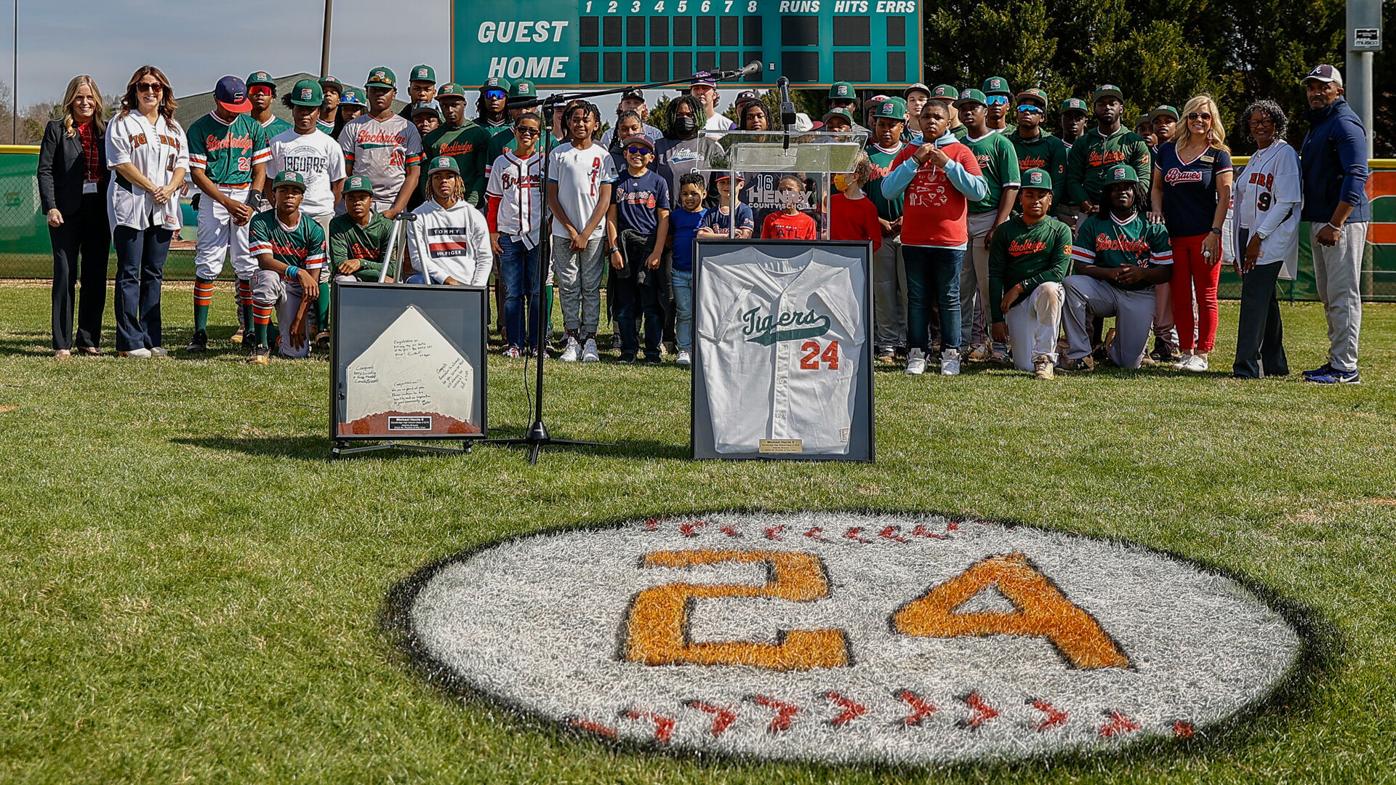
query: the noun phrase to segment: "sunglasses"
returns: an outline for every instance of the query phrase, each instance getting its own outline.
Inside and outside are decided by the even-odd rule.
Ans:
[[[1035,105],[1021,104],[1017,106],[1016,111],[1020,114],[1043,114],[1045,110]]]
[[[1009,103],[1007,96],[997,95],[994,95],[986,97],[985,102],[985,106],[1003,106]]]
[[[643,146],[634,145],[626,147],[626,153],[630,155],[643,154],[648,154],[651,152],[650,148]]]
[[[498,90],[491,90],[484,93],[484,98],[491,101],[496,100],[502,100],[507,98],[507,94],[505,92]]]
[[[530,137],[536,137],[540,135],[540,130],[526,127],[517,127],[515,130],[516,135]]]
[[[140,82],[136,85],[138,92],[153,92],[158,93],[163,92],[163,85],[157,82]]]
[[[248,96],[263,95],[271,95],[273,90],[269,87],[264,85],[256,85],[248,88]]]
[[[1208,120],[1212,119],[1212,115],[1210,113],[1202,112],[1192,112],[1187,115],[1187,119],[1190,121],[1203,120]]]

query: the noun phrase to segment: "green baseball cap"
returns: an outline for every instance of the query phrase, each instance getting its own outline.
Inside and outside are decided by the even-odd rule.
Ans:
[[[525,80],[521,80],[514,83],[509,92],[510,97],[515,98],[537,98],[537,89],[533,82]]]
[[[1123,94],[1121,89],[1117,85],[1107,83],[1099,86],[1093,91],[1092,98],[1092,104],[1104,98],[1113,97],[1123,102]]]
[[[873,120],[886,118],[901,121],[905,120],[908,109],[905,101],[902,98],[892,97],[881,102],[874,107],[872,113]]]
[[[928,98],[932,96],[932,91],[926,84],[917,82],[919,83],[914,83],[905,88],[903,92],[903,97],[910,97],[911,93],[916,92],[923,92]]]
[[[497,77],[490,77],[480,86],[480,92],[483,93],[490,90],[498,90],[502,91],[507,95],[510,91],[512,87],[511,83],[506,79]]]
[[[1107,170],[1105,178],[1105,186],[1108,187],[1113,184],[1125,182],[1138,184],[1139,180],[1138,175],[1132,167],[1125,165],[1116,165]]]
[[[324,100],[323,90],[319,82],[313,79],[303,79],[296,82],[287,98],[292,105],[306,107],[320,107]]]
[[[275,89],[276,83],[267,71],[255,71],[249,74],[245,82],[246,86],[263,85],[269,86]]]
[[[1051,190],[1053,186],[1052,178],[1046,170],[1039,168],[1032,168],[1023,173],[1021,179],[1021,188],[1026,189],[1032,189]]]
[[[823,115],[822,120],[826,125],[831,118],[838,117],[846,120],[851,126],[854,122],[852,114],[846,108],[838,107],[830,110]]]
[[[342,91],[343,85],[337,78],[328,75],[318,80],[318,82],[322,88],[333,88]]]
[[[963,105],[972,104],[976,103],[982,105],[986,105],[986,96],[979,90],[971,88],[960,93],[959,99],[954,102],[957,108]]]
[[[459,166],[453,157],[447,156],[438,156],[431,159],[428,174],[429,177],[434,174],[441,171],[448,171],[459,176],[460,172]]]
[[[371,181],[368,177],[361,175],[353,175],[347,178],[341,192],[346,195],[350,193],[361,192],[373,193],[373,185]]]
[[[1176,121],[1180,119],[1180,114],[1178,109],[1170,105],[1159,105],[1148,114],[1148,117],[1151,121],[1161,116],[1165,116],[1170,117]]]
[[[942,99],[952,101],[957,101],[960,96],[959,90],[952,85],[946,84],[940,84],[933,88],[931,94],[932,98]]]
[[[1061,102],[1059,109],[1059,113],[1065,113],[1071,111],[1075,111],[1084,114],[1089,114],[1087,104],[1083,100],[1076,98],[1068,98]]]
[[[367,102],[362,89],[351,85],[345,85],[343,89],[340,104],[345,105],[367,107]]]
[[[849,82],[840,81],[832,84],[827,97],[830,100],[856,100],[856,92],[854,86]]]
[[[465,99],[465,88],[457,83],[451,82],[440,86],[437,92],[437,100],[443,100],[447,98],[454,98]]]
[[[279,189],[283,187],[293,187],[304,191],[306,187],[305,180],[302,174],[298,172],[288,170],[284,170],[277,174],[273,182],[273,190]]]
[[[1049,105],[1049,101],[1047,93],[1043,90],[1039,88],[1031,88],[1020,91],[1017,95],[1015,100],[1018,104],[1022,104],[1026,102],[1034,103],[1040,106],[1045,111]]]
[[[1003,95],[1007,96],[1011,95],[1008,80],[1000,76],[991,76],[983,81],[981,91],[986,95]]]
[[[409,81],[427,81],[435,84],[437,80],[435,71],[431,66],[424,64],[414,65],[410,72]]]
[[[366,87],[383,87],[396,89],[396,75],[391,69],[385,66],[379,66],[370,70],[366,83]]]

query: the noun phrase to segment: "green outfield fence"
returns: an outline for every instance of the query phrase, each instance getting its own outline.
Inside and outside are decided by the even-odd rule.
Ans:
[[[52,261],[47,226],[40,209],[36,177],[38,148],[34,146],[0,146],[0,241],[0,278],[50,278],[52,273]],[[1373,205],[1373,221],[1369,230],[1369,242],[1363,268],[1362,289],[1364,300],[1396,302],[1396,159],[1380,159],[1371,161],[1373,173],[1367,184]],[[165,270],[168,279],[191,279],[193,274],[194,215],[185,202],[185,226],[173,249]],[[1282,296],[1292,300],[1317,300],[1307,231],[1301,231],[1299,272],[1296,281],[1280,281]],[[1224,268],[1221,283],[1221,296],[1231,298],[1239,297],[1240,281],[1232,270]],[[225,267],[224,276],[231,277],[231,267]],[[1245,157],[1237,157],[1236,162],[1244,164]]]

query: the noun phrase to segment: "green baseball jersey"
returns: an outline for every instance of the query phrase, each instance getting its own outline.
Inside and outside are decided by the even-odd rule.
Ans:
[[[1001,133],[991,132],[977,140],[966,136],[963,142],[975,157],[988,185],[988,190],[984,199],[969,204],[969,213],[983,213],[997,210],[1005,188],[1017,187],[1020,181],[1018,159],[1012,143]]]
[[[342,214],[331,220],[329,227],[329,257],[333,270],[337,271],[341,263],[350,260],[358,260],[362,265],[355,275],[360,281],[377,282],[383,265],[387,248],[393,229],[393,222],[374,211],[366,226],[361,226],[347,214]]]
[[[996,229],[992,238],[989,255],[989,302],[993,323],[1005,321],[1001,307],[1004,292],[1021,282],[1027,295],[1041,283],[1063,281],[1070,269],[1072,257],[1072,238],[1070,228],[1064,223],[1048,215],[1034,225],[1028,225],[1021,216],[1015,215]]]
[[[279,221],[276,210],[265,210],[253,217],[249,225],[249,251],[254,257],[270,253],[275,260],[288,265],[294,265],[313,273],[319,270],[325,263],[325,233],[316,221],[301,212],[297,226],[288,228]]]
[[[463,125],[451,129],[443,125],[423,138],[423,148],[427,161],[441,155],[453,158],[458,166],[465,186],[465,200],[473,205],[483,205],[486,180],[486,166],[494,160],[487,158],[492,138],[491,131],[467,119]],[[422,184],[424,191],[427,185],[425,178]]]
[[[964,142],[965,139],[968,133],[968,128],[962,124],[951,129],[952,135],[959,141]]]
[[[1173,256],[1165,224],[1151,222],[1137,210],[1129,220],[1121,221],[1110,215],[1103,217],[1093,214],[1085,218],[1078,227],[1071,253],[1074,262],[1115,269],[1127,264],[1144,267],[1173,264]],[[1152,284],[1142,283],[1120,287],[1127,289],[1149,288]]]
[[[293,127],[291,123],[279,117],[272,115],[270,119],[262,125],[268,140]]]
[[[1013,145],[1017,156],[1020,175],[1029,169],[1040,168],[1048,172],[1053,181],[1053,206],[1064,204],[1066,179],[1065,174],[1068,150],[1064,142],[1059,138],[1042,130],[1035,139],[1029,140],[1023,139],[1016,130],[1007,137]]]
[[[881,180],[892,168],[896,157],[908,145],[901,143],[890,152],[870,142],[865,149],[872,164],[873,172],[872,179],[864,189],[874,205],[881,220],[894,221],[903,215],[904,192],[891,200],[884,196],[881,186]]]
[[[1146,139],[1122,127],[1109,136],[1102,135],[1097,127],[1090,129],[1070,146],[1067,163],[1067,188],[1066,197],[1069,204],[1078,205],[1087,200],[1097,204],[1101,202],[1106,173],[1116,164],[1127,164],[1136,171],[1141,183],[1149,184],[1151,175],[1151,158]]]
[[[236,115],[232,121],[226,123],[210,112],[196,120],[187,131],[191,169],[202,169],[214,184],[229,186],[249,185],[253,180],[253,166],[264,165],[270,161],[271,153],[265,129],[246,114]]]

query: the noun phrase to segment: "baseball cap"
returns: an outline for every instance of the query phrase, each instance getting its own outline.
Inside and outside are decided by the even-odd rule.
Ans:
[[[1341,71],[1335,66],[1327,64],[1322,64],[1317,66],[1313,69],[1301,80],[1301,84],[1311,80],[1328,83],[1333,82],[1343,87],[1343,79]]]
[[[293,105],[307,107],[320,107],[324,99],[322,87],[315,79],[302,79],[295,83],[287,99]]]
[[[795,122],[790,128],[791,131],[797,133],[804,133],[815,129],[815,125],[806,113],[797,112]]]
[[[301,173],[289,170],[284,170],[277,174],[273,182],[273,190],[285,187],[292,187],[297,188],[303,191],[306,187],[304,178]]]
[[[845,108],[840,107],[829,110],[822,116],[822,121],[826,126],[831,118],[837,117],[845,119],[851,126],[853,123],[853,115]]]
[[[256,85],[260,85],[271,86],[274,90],[276,83],[267,71],[255,71],[249,74],[245,82],[246,86],[250,87]]]
[[[645,99],[642,90],[632,88],[624,91],[620,96],[620,100],[633,100],[644,101]]]
[[[1024,189],[1034,189],[1051,190],[1053,187],[1053,182],[1050,175],[1046,170],[1039,168],[1031,168],[1022,174],[1021,181],[1021,187]]]
[[[831,87],[827,96],[828,100],[856,100],[856,92],[852,83],[844,81],[834,83]]]
[[[1008,80],[1000,76],[991,76],[983,81],[981,89],[985,95],[1011,95]]]
[[[1107,187],[1112,184],[1121,182],[1138,183],[1139,181],[1138,175],[1132,167],[1125,165],[1116,165],[1107,170],[1105,178],[1105,184]]]
[[[328,88],[332,87],[342,91],[343,87],[342,82],[333,76],[328,75],[318,80],[321,88]]]
[[[214,92],[215,101],[219,107],[228,112],[236,114],[246,113],[252,108],[246,93],[246,86],[243,80],[229,74],[219,79]]]
[[[521,80],[514,83],[509,92],[510,97],[515,98],[537,98],[537,89],[533,82],[525,80]]]
[[[957,108],[963,105],[976,103],[982,105],[986,105],[986,96],[979,90],[971,88],[960,93],[959,99],[954,102]]]
[[[655,142],[643,134],[639,134],[622,140],[622,151],[632,145],[642,145],[648,147],[652,152],[655,148]]]
[[[690,87],[705,85],[707,86],[716,87],[716,81],[709,71],[700,71],[694,74],[690,82]]]
[[[1099,86],[1092,92],[1092,104],[1104,98],[1113,97],[1123,102],[1124,97],[1121,89],[1117,85],[1107,83]]]
[[[715,182],[720,182],[724,180],[731,180],[733,176],[731,172],[723,171],[718,173],[715,179]],[[746,178],[740,173],[736,173],[735,177],[738,183],[744,183]]]
[[[910,85],[903,91],[903,97],[909,97],[912,92],[919,91],[925,93],[928,97],[932,97],[932,91],[926,84],[917,82]]]
[[[1059,107],[1059,112],[1063,113],[1071,111],[1075,111],[1084,114],[1088,114],[1088,108],[1086,104],[1082,99],[1074,98],[1069,98],[1062,101]]]
[[[960,94],[958,89],[952,85],[946,84],[939,84],[931,92],[931,97],[935,98],[948,100],[953,102],[959,99]]]
[[[1159,105],[1149,113],[1148,118],[1152,120],[1158,117],[1163,116],[1171,117],[1175,121],[1180,119],[1180,114],[1177,108],[1170,105]]]
[[[510,82],[506,79],[497,77],[490,77],[481,85],[480,90],[481,94],[494,90],[501,91],[507,96],[512,86]]]
[[[1015,99],[1019,104],[1028,103],[1034,103],[1040,106],[1045,110],[1049,105],[1049,101],[1047,93],[1043,90],[1039,88],[1029,88],[1019,92]]]
[[[460,176],[460,169],[455,159],[449,156],[438,156],[431,159],[428,171],[428,177],[440,171],[448,171]]]
[[[421,101],[413,103],[410,115],[413,118],[420,114],[427,113],[434,114],[439,120],[442,116],[440,105],[438,101],[434,100],[428,101]]]
[[[370,70],[366,83],[366,87],[382,87],[396,89],[396,75],[391,69],[385,66],[379,66]]]
[[[367,102],[362,89],[354,86],[344,86],[340,103],[341,105],[360,106],[367,107]]]
[[[436,99],[438,102],[448,98],[457,98],[461,100],[465,100],[465,87],[456,83],[451,82],[441,85],[437,92]]]
[[[371,193],[373,190],[373,185],[367,176],[360,175],[352,175],[346,179],[345,183],[342,190],[343,195],[356,192],[367,192]]]
[[[900,98],[893,97],[888,98],[881,102],[873,108],[872,114],[873,120],[886,118],[901,121],[905,119],[907,111],[907,106],[905,101]]]
[[[427,81],[435,84],[437,80],[435,71],[431,66],[424,64],[414,65],[410,72],[409,81]]]
[[[744,90],[737,94],[734,104],[738,106],[750,103],[761,102],[761,95],[756,90]]]

